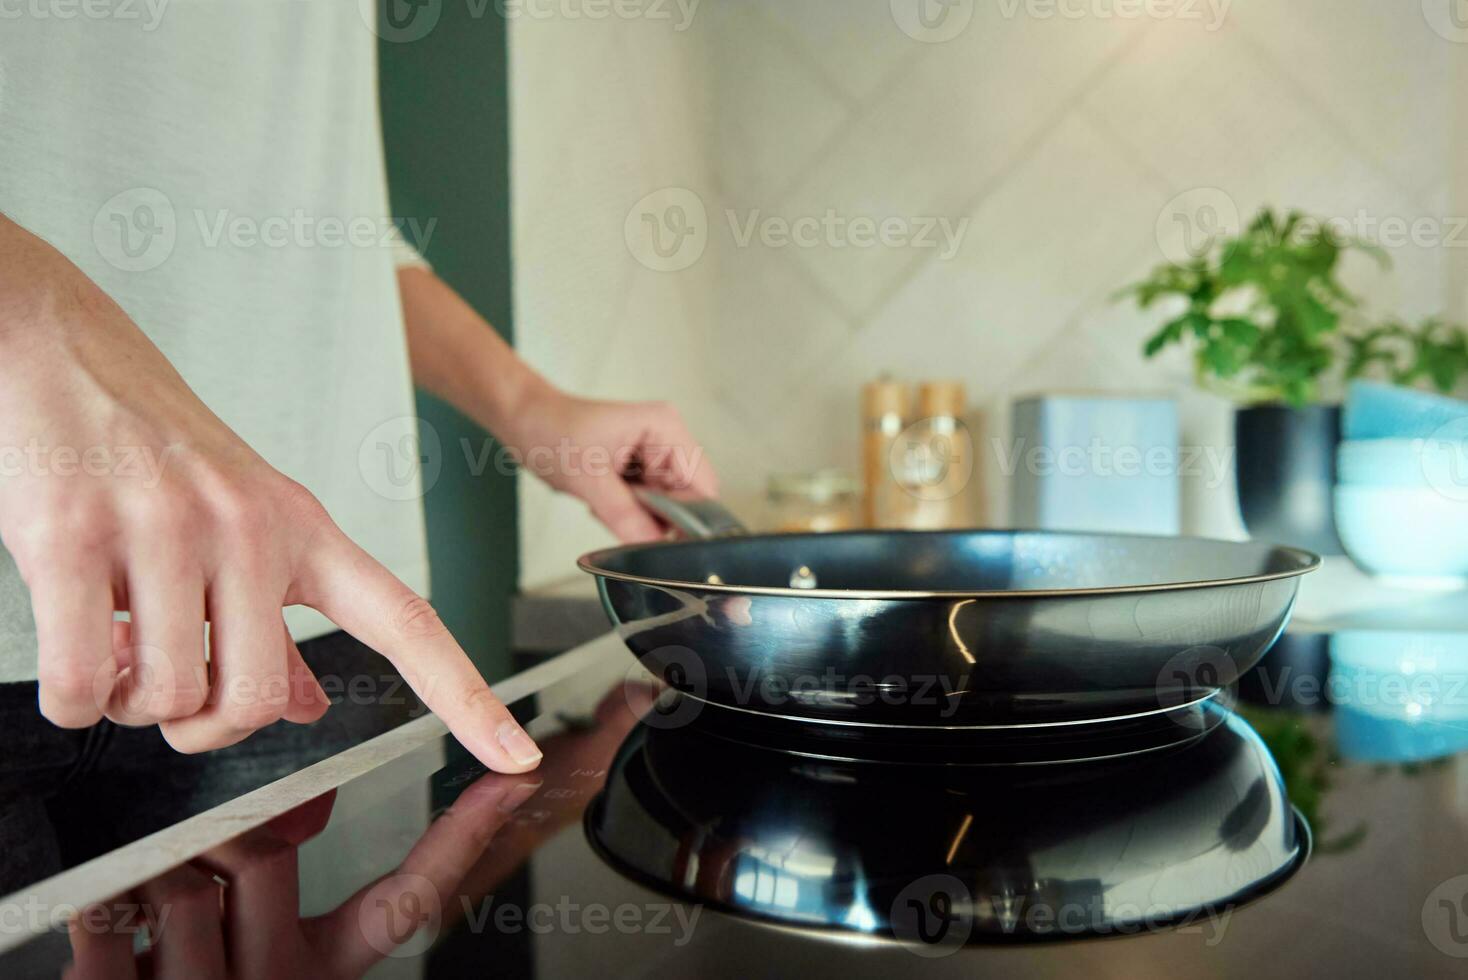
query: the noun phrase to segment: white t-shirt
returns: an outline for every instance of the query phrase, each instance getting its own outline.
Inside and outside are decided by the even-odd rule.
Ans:
[[[57,247],[121,305],[214,412],[270,463],[314,492],[346,533],[418,591],[427,592],[429,570],[415,465],[391,466],[415,410],[395,267],[406,259],[389,214],[377,97],[376,40],[355,0],[91,0],[85,3],[0,0],[0,212]],[[35,678],[36,646],[28,596],[9,556],[0,549],[0,681]],[[333,628],[315,612],[292,607],[286,617],[299,640]],[[421,246],[432,225],[403,222],[407,239]]]

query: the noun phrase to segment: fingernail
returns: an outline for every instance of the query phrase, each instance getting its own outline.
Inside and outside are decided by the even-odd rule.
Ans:
[[[542,753],[524,730],[513,720],[505,720],[497,730],[497,738],[501,746],[518,765],[531,765],[542,759]]]
[[[544,783],[537,780],[532,782],[522,783],[509,792],[497,805],[498,810],[503,814],[509,814],[515,811],[535,794]]]

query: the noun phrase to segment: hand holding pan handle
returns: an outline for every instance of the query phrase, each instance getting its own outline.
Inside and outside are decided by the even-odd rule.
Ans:
[[[708,539],[748,534],[748,528],[716,499],[671,495],[642,486],[634,486],[634,491],[640,503],[655,515],[689,538]]]
[[[749,533],[749,529],[731,512],[716,500],[709,498],[667,495],[641,486],[634,486],[633,490],[642,505],[690,539],[703,540],[741,536]],[[790,589],[812,589],[817,587],[817,578],[808,566],[802,564],[791,573],[789,581]],[[716,573],[708,576],[710,582],[723,582]]]

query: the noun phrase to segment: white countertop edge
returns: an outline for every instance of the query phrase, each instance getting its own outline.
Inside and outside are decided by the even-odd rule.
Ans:
[[[64,927],[65,915],[75,908],[105,900],[141,884],[289,810],[448,734],[446,726],[430,713],[276,781],[0,899],[0,955],[42,934],[32,926],[41,921]],[[607,655],[610,636],[598,639],[492,685],[495,694],[508,705],[568,677],[589,662]],[[44,909],[44,917],[32,912]]]

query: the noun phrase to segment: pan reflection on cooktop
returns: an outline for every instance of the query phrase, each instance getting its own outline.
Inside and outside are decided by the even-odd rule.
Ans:
[[[1119,935],[1213,921],[1280,886],[1304,864],[1310,831],[1288,803],[1278,769],[1259,737],[1237,716],[1219,709],[1217,727],[1183,747],[1104,761],[1038,766],[910,766],[819,760],[744,745],[708,732],[705,723],[675,729],[639,724],[620,748],[602,791],[586,812],[587,837],[602,858],[628,878],[672,896],[764,922],[833,937],[899,941],[919,952],[938,952],[965,944]]]
[[[1224,722],[1235,699],[1232,688],[1217,689],[1184,704],[1114,717],[938,726],[828,720],[734,708],[710,702],[665,687],[641,720],[646,726],[661,729],[693,729],[703,735],[817,760],[892,764],[904,766],[981,766],[1048,765],[1110,759],[1172,749],[1196,741]]]

